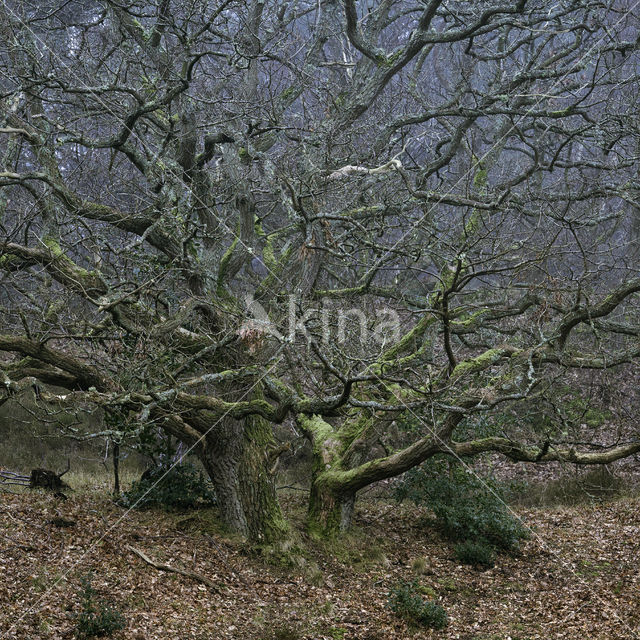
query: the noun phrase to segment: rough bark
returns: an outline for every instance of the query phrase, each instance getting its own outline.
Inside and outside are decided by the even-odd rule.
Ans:
[[[206,436],[206,444],[202,457],[202,461],[215,487],[221,519],[230,530],[245,536],[253,542],[268,544],[280,540],[287,533],[287,525],[277,500],[274,478],[271,469],[273,462],[266,452],[272,448],[273,438],[270,423],[258,417],[251,417],[241,421],[226,419]]]
[[[277,498],[273,467],[275,462],[268,453],[275,448],[271,423],[258,416],[253,416],[245,419],[240,461],[239,462],[240,496],[247,523],[249,539],[266,544],[280,541],[287,533],[288,528]]]
[[[310,494],[307,527],[311,534],[320,537],[334,537],[350,529],[355,508],[356,494],[335,492],[329,489],[320,482],[315,481],[312,485]]]
[[[206,436],[206,446],[202,456],[202,462],[215,487],[220,517],[225,524],[231,531],[244,535],[248,535],[249,529],[241,502],[238,476],[238,464],[240,444],[239,434],[219,433],[212,433]]]

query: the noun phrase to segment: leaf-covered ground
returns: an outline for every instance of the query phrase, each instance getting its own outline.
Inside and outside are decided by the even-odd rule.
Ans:
[[[45,493],[1,494],[0,499],[0,638],[7,639],[72,638],[80,605],[80,580],[90,572],[97,595],[123,612],[127,626],[112,637],[134,640],[163,638],[293,640],[297,639],[368,640],[414,637],[470,640],[554,638],[621,639],[640,637],[640,499],[626,499],[599,505],[520,511],[535,533],[517,557],[501,556],[493,569],[481,571],[457,564],[451,549],[429,525],[424,511],[390,502],[366,502],[360,505],[356,530],[341,543],[316,543],[300,535],[300,549],[272,554],[267,562],[241,543],[218,534],[210,511],[171,514],[155,511],[128,513],[99,495],[72,495],[64,503]],[[448,612],[449,626],[443,631],[410,628],[387,608],[387,594],[399,581],[417,578],[425,597],[437,600]],[[215,589],[186,576],[154,570],[127,547],[135,547],[156,562],[201,574],[217,585]],[[294,520],[301,520],[302,503],[292,495],[287,504]]]

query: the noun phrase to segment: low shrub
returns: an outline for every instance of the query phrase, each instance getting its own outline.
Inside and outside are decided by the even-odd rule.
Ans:
[[[115,632],[125,628],[126,624],[123,614],[116,608],[97,598],[96,592],[91,585],[91,575],[86,575],[81,582],[82,588],[80,594],[82,610],[76,617],[76,637],[83,639],[98,637],[109,636]]]
[[[492,547],[482,542],[476,542],[468,540],[454,546],[454,551],[456,556],[461,563],[479,567],[493,567],[495,560],[495,556]]]
[[[209,480],[192,464],[187,461],[172,467],[161,466],[146,472],[141,479],[133,483],[130,489],[121,496],[119,503],[124,506],[129,507],[142,508],[156,506],[185,509],[211,505],[215,503],[215,493]]]
[[[489,478],[480,479],[458,464],[451,465],[447,459],[435,458],[419,467],[408,472],[396,490],[396,497],[401,500],[408,499],[415,503],[424,505],[432,510],[444,535],[452,541],[482,541],[498,549],[511,550],[517,548],[520,540],[528,536],[526,528],[510,513],[503,499],[499,487]]]
[[[395,614],[410,622],[435,629],[443,629],[448,623],[446,612],[442,606],[437,603],[428,600],[424,600],[418,591],[419,587],[417,580],[409,582],[401,582],[389,592],[388,605]]]

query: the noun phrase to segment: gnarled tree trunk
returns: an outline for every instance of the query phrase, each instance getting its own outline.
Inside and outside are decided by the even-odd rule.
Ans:
[[[307,526],[310,533],[320,537],[333,537],[350,528],[355,505],[356,492],[349,492],[345,493],[332,491],[320,481],[315,480],[312,484],[310,493]]]
[[[251,417],[241,421],[226,418],[217,427],[207,434],[202,460],[206,470],[215,486],[221,518],[229,529],[245,536],[253,542],[268,544],[282,539],[288,528],[277,499],[273,472],[273,461],[265,452],[272,448],[273,438],[271,424],[259,417]]]

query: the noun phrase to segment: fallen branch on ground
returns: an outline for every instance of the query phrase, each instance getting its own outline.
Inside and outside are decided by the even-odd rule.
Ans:
[[[155,562],[147,556],[141,551],[127,544],[127,548],[139,557],[146,563],[158,570],[175,573],[191,578],[208,586],[218,593],[222,592],[221,591],[220,587],[206,577],[200,574],[186,570],[181,569],[168,565]]]

